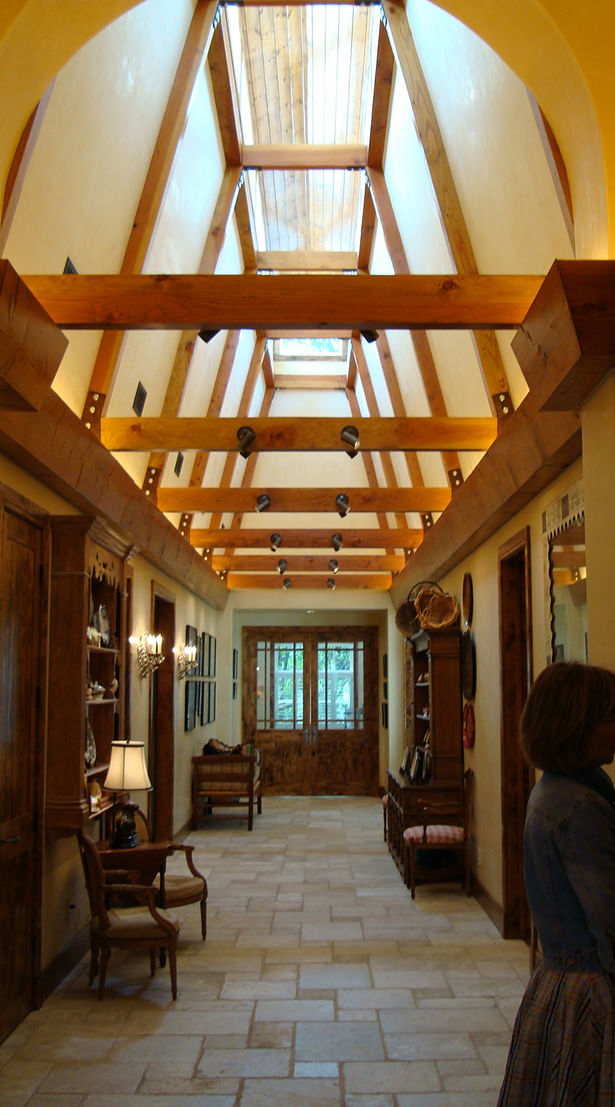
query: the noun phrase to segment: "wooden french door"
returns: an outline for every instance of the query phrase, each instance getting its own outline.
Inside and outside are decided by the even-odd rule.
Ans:
[[[46,521],[31,514],[15,494],[5,501],[0,489],[0,908],[0,932],[2,936],[2,954],[0,958],[0,1041],[4,1039],[38,1002],[37,987],[40,969],[41,850],[44,670],[47,610],[44,597],[48,557]]]
[[[377,712],[378,632],[376,627],[328,628],[290,628],[248,627],[243,631],[242,701],[243,741],[256,743],[263,751],[264,790],[269,794],[338,795],[378,795],[378,729]]]

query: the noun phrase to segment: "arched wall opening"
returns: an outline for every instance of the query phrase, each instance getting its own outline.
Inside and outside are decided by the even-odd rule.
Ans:
[[[486,41],[532,90],[550,122],[566,163],[573,196],[578,257],[596,258],[609,256],[609,230],[615,221],[608,217],[615,207],[615,129],[611,116],[611,62],[608,52],[615,17],[609,0],[587,0],[582,10],[571,11],[565,0],[516,0],[515,5],[493,1],[477,6],[474,0],[434,0],[440,7],[459,19]],[[4,184],[19,140],[32,110],[57,72],[90,37],[142,0],[107,0],[106,5],[83,4],[83,0],[8,0],[0,17],[0,101],[3,105],[4,126],[0,141],[0,181]],[[615,229],[610,231],[615,248]],[[385,6],[399,0],[385,0]]]

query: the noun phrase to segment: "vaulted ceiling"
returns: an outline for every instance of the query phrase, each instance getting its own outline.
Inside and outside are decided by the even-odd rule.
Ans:
[[[232,589],[302,587],[387,590],[513,412],[523,388],[511,386],[502,344],[520,323],[540,284],[540,274],[482,275],[432,91],[415,42],[410,9],[393,0],[378,4],[217,5],[198,0],[117,276],[26,277],[32,291],[62,328],[96,328],[102,332],[81,414],[86,425],[120,460],[134,454],[128,470],[142,475],[142,488]],[[147,277],[146,260],[202,66],[208,66],[224,165],[221,186],[195,275]],[[122,384],[126,332],[168,328],[174,336],[156,415]],[[421,173],[428,183],[432,209],[424,215],[438,231],[440,246],[431,272],[411,274],[405,209],[414,205]],[[413,167],[406,182],[392,187],[389,167],[396,155],[391,129],[392,96],[395,87],[405,89],[413,125]],[[546,121],[532,103],[533,121],[553,184],[553,200],[573,252],[572,217],[564,167]],[[243,274],[215,272],[230,229],[237,237]],[[212,380],[205,406],[193,406],[194,381],[205,367]],[[444,330],[464,337],[458,354],[433,338]],[[480,134],[472,139],[480,157]]]

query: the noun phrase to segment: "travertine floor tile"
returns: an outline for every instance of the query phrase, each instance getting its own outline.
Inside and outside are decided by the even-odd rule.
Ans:
[[[179,996],[172,1002],[166,968],[150,979],[148,959],[113,952],[104,1002],[88,984],[86,958],[37,1012],[33,1012],[0,1048],[0,1107],[493,1107],[501,1081],[512,1025],[527,977],[528,951],[522,942],[503,942],[480,906],[454,886],[423,885],[412,902],[382,838],[382,807],[376,798],[268,797],[250,835],[241,821],[215,819],[187,839],[195,846],[195,862],[209,879],[208,939],[201,942],[198,912],[193,906],[181,909],[182,928],[178,958]]]

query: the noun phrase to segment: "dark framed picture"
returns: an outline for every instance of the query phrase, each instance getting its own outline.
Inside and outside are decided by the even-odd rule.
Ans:
[[[381,705],[382,725],[384,729],[388,729],[388,703],[384,701]]]
[[[185,646],[198,646],[198,632],[196,627],[187,624],[185,628]]]
[[[201,677],[204,675],[204,633],[198,636],[197,651],[197,675]]]
[[[385,680],[388,678],[388,655],[384,653],[382,658],[383,664],[383,676]]]
[[[197,723],[203,726],[204,708],[204,690],[205,686],[203,680],[195,681],[196,687],[196,691],[195,714]]]
[[[209,636],[209,677],[216,677],[216,640],[214,636]]]
[[[188,679],[185,683],[185,714],[184,727],[185,731],[190,731],[194,729],[196,724],[196,682]]]
[[[202,675],[208,677],[210,674],[210,662],[209,658],[210,650],[210,635],[205,632],[201,635],[202,642],[203,660]]]
[[[208,703],[207,722],[210,723],[215,721],[216,717],[216,686],[215,682],[211,681],[208,686]]]
[[[232,690],[232,698],[235,700],[237,697],[237,690],[238,688],[237,681],[233,681]]]
[[[232,674],[233,680],[237,680],[238,674],[238,650],[233,648],[232,655]]]

